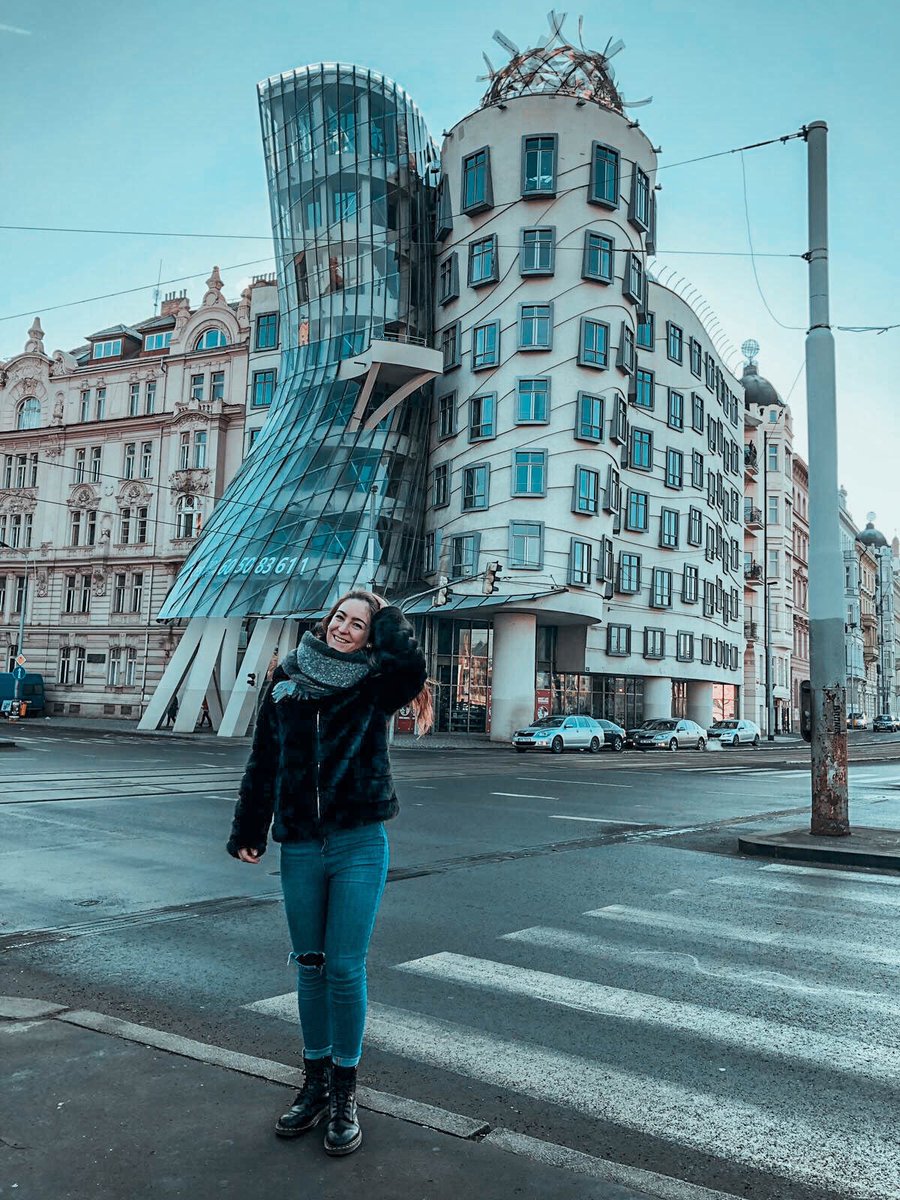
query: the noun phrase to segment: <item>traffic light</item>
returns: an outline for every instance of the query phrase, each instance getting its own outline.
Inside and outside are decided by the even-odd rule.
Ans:
[[[483,588],[484,595],[490,595],[499,591],[499,585],[496,580],[496,576],[502,568],[502,564],[498,561],[490,561],[486,567]]]
[[[800,681],[800,729],[801,737],[807,742],[811,742],[812,738],[813,713],[812,706],[812,691],[810,679]]]
[[[433,604],[434,607],[446,605],[452,595],[452,591],[449,585],[449,578],[445,575],[439,575],[439,585],[437,589]]]
[[[250,687],[256,687],[257,676],[255,672],[249,672],[247,675],[247,685]]]

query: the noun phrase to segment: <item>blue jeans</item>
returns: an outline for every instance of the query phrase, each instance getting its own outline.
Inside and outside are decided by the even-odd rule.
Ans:
[[[385,828],[381,822],[331,834],[319,841],[281,844],[281,883],[293,951],[289,958],[298,964],[298,1006],[305,1056],[310,1059],[331,1057],[336,1064],[347,1067],[357,1066],[361,1056],[367,1002],[366,961],[368,948],[387,875],[389,852]]]

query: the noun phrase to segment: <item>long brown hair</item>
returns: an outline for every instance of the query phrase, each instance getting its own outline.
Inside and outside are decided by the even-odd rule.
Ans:
[[[368,604],[372,617],[383,608],[389,606],[389,600],[375,593],[364,589],[353,589],[339,598],[326,615],[313,630],[315,636],[324,641],[331,621],[338,609],[348,600],[358,600]],[[414,717],[417,736],[422,736],[430,731],[434,722],[434,715],[432,694],[428,680],[424,687],[410,703]]]

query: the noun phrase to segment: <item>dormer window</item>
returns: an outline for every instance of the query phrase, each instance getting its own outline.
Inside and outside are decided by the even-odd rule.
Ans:
[[[163,332],[146,334],[144,338],[144,351],[153,351],[168,348],[171,342],[172,336],[172,330]]]
[[[96,360],[111,357],[120,356],[122,352],[122,338],[117,338],[112,340],[97,342],[93,344],[92,358]]]
[[[212,327],[204,331],[197,339],[194,348],[195,351],[202,351],[220,348],[226,346],[228,342],[226,335],[222,330],[216,327]]]

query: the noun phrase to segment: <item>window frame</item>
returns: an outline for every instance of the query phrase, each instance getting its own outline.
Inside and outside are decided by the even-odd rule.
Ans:
[[[463,478],[461,492],[461,512],[465,513],[469,512],[484,511],[490,507],[490,463],[486,462],[470,463],[463,467],[462,474]],[[470,486],[478,477],[484,482],[482,487]]]
[[[608,286],[614,282],[615,274],[615,243],[612,237],[594,230],[586,229],[583,249],[581,279],[600,283]],[[598,268],[595,272],[591,266],[591,257],[595,252],[598,257]],[[608,272],[604,273],[603,268],[604,257],[608,260]],[[595,239],[598,245],[592,245]]]
[[[524,498],[545,497],[547,493],[548,453],[546,449],[519,449],[512,450],[511,479],[511,486],[510,490],[511,498]],[[523,491],[519,486],[519,470],[524,470],[529,483],[531,482],[532,472],[539,470],[541,486],[539,490],[528,489]],[[530,456],[532,461],[521,463],[517,461],[520,456]]]
[[[567,577],[569,586],[576,587],[589,587],[593,581],[593,569],[594,549],[592,541],[572,536],[570,540]]]
[[[594,139],[591,146],[591,153],[587,202],[612,210],[618,209],[620,205],[621,173],[621,152],[610,144]],[[611,187],[605,187],[603,195],[598,195],[598,151],[606,151],[606,161],[612,165],[612,174]],[[604,183],[609,179],[609,170],[604,168]]]
[[[604,431],[605,409],[604,396],[586,391],[579,390],[576,397],[576,416],[574,436],[579,440],[599,443],[604,440]],[[590,417],[585,421],[584,410],[585,402],[590,403]],[[594,421],[594,415],[599,412],[598,420]]]
[[[551,413],[551,397],[552,393],[550,376],[530,376],[516,378],[514,425],[545,425],[550,423]],[[546,411],[542,417],[533,416],[525,417],[520,415],[521,410],[520,406],[523,398],[522,384],[530,384],[540,383],[544,385],[543,392]],[[534,407],[534,398],[540,393],[535,389],[531,389],[532,407]]]
[[[610,657],[629,657],[631,653],[631,625],[616,622],[607,625],[607,633],[605,654]]]
[[[501,326],[499,320],[490,320],[473,325],[471,332],[471,369],[473,373],[496,368],[500,365]],[[482,348],[481,352],[477,349],[480,334],[484,335],[483,340],[488,343],[491,339],[489,335],[493,334],[493,346],[489,350]],[[489,353],[491,357],[485,357]]]
[[[577,361],[579,366],[594,370],[605,370],[609,369],[610,348],[611,340],[609,323],[591,317],[581,316],[579,327],[579,336]],[[589,329],[603,330],[605,341],[602,350],[595,347],[589,351],[587,345],[587,334]],[[602,362],[588,356],[597,356],[598,360],[602,355]]]
[[[651,472],[653,468],[653,434],[651,430],[647,430],[632,426],[629,432],[628,455],[628,464],[630,469]],[[635,448],[640,438],[640,445],[645,445],[647,449],[646,457],[647,463],[639,462],[635,452]],[[642,453],[641,459],[645,458]]]
[[[649,493],[638,489],[628,488],[626,495],[625,514],[624,521],[625,529],[630,532],[647,532],[649,525]],[[639,524],[634,523],[632,515],[643,514],[643,521]],[[643,498],[643,503],[638,502],[637,497]]]
[[[544,522],[513,519],[508,523],[508,565],[511,570],[542,570],[544,557]],[[536,537],[539,551],[537,562],[527,561],[527,546],[531,539],[528,535],[516,532],[515,526],[524,527],[528,526],[537,530]],[[517,561],[515,550],[515,541],[516,537],[525,538],[526,550],[525,561]]]
[[[601,487],[599,470],[580,464],[576,464],[571,506],[571,510],[574,514],[582,516],[594,516],[599,514],[600,508],[600,495]],[[583,487],[583,483],[587,483],[588,487]]]
[[[521,139],[521,197],[525,199],[549,197],[555,197],[557,190],[558,152],[558,134],[554,133],[524,134]],[[531,141],[537,142],[545,138],[551,142],[550,152],[552,157],[551,181],[549,186],[528,188],[527,156],[530,152],[527,145]],[[537,149],[538,154],[546,153],[545,149]],[[540,179],[542,175],[538,174],[535,178]]]
[[[524,277],[533,277],[552,276],[555,272],[556,226],[529,226],[521,228],[520,235],[519,260],[520,264],[520,275]],[[547,265],[527,266],[525,262],[526,248],[526,238],[528,234],[549,235],[549,261]],[[543,249],[545,243],[539,239],[529,245]]]
[[[459,254],[454,250],[440,264],[438,270],[438,303],[442,306],[458,298],[460,293],[459,274]]]
[[[485,145],[462,156],[460,175],[461,190],[460,201],[460,213],[467,215],[471,215],[486,211],[493,207],[493,197],[490,146]],[[483,170],[484,174],[483,187],[480,191],[480,195],[475,195],[471,201],[467,200],[470,164],[483,155],[484,157]]]
[[[498,235],[494,233],[475,239],[468,244],[467,275],[467,283],[470,288],[477,289],[498,282],[499,275]],[[474,269],[476,259],[483,259],[486,254],[490,255],[489,271],[475,278]]]
[[[256,351],[278,349],[279,337],[279,315],[278,310],[256,314],[255,325],[255,334],[254,341]],[[261,335],[264,328],[273,330],[273,340],[261,341]]]
[[[553,344],[553,301],[549,302],[539,302],[519,303],[517,313],[517,350],[526,353],[537,353],[552,350]],[[523,339],[526,321],[525,310],[547,310],[545,315],[530,315],[527,320],[533,324],[534,329],[539,329],[535,322],[547,321],[547,339],[546,343],[536,341],[526,344]]]
[[[644,632],[643,658],[652,661],[660,661],[666,658],[666,630],[661,627],[645,627]]]
[[[468,440],[471,444],[493,439],[497,434],[497,392],[482,392],[468,398]],[[481,403],[481,419],[478,426],[483,432],[476,432],[475,405]],[[489,402],[488,407],[490,414],[489,421],[484,418],[484,402]]]
[[[672,321],[667,321],[667,358],[671,361],[681,364],[683,363],[684,345],[684,329]]]

